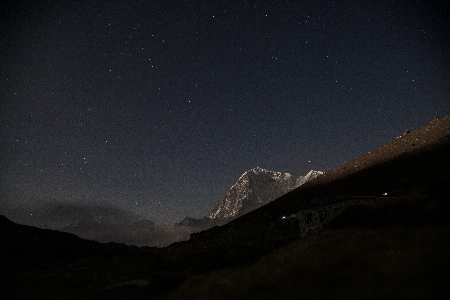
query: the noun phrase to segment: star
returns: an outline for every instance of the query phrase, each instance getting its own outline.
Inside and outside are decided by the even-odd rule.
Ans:
[[[146,217],[161,222],[175,222],[185,217],[206,215],[228,191],[242,173],[260,164],[268,165],[268,169],[300,175],[312,169],[327,171],[398,136],[405,126],[417,127],[427,123],[434,115],[449,115],[448,83],[450,64],[444,53],[450,53],[446,14],[430,9],[423,3],[400,4],[394,9],[384,2],[377,2],[369,8],[363,4],[338,1],[332,5],[307,4],[290,0],[286,3],[270,2],[260,6],[206,1],[201,8],[192,4],[188,9],[163,2],[157,7],[132,3],[119,7],[93,2],[84,6],[51,4],[43,10],[12,10],[0,22],[6,33],[0,62],[2,90],[2,139],[0,143],[0,170],[3,207],[14,207],[16,197],[10,189],[28,182],[35,182],[30,199],[45,195],[59,203],[97,201],[103,205],[140,210]],[[61,21],[56,31],[52,30],[55,20]],[[179,211],[172,209],[173,203],[179,203]],[[29,20],[39,20],[37,27]],[[52,11],[53,21],[46,16]]]

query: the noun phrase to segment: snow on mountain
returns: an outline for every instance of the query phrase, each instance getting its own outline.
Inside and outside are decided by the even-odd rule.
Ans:
[[[325,172],[310,170],[312,171],[308,172],[305,176],[299,176],[297,179],[296,186],[293,188],[296,188],[302,185],[308,181],[314,179],[320,175],[321,175]]]
[[[323,172],[311,170],[307,175],[294,178],[291,174],[271,171],[257,167],[246,172],[240,177],[236,184],[232,186],[224,198],[210,213],[208,218],[218,221],[228,221],[258,208],[272,201],[293,189],[298,187],[308,181],[324,173]]]

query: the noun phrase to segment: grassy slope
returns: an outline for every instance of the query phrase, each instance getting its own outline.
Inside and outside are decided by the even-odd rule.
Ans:
[[[399,199],[369,200],[346,210],[339,216],[328,223],[325,228],[317,231],[306,238],[281,249],[250,266],[233,269],[220,270],[190,278],[181,285],[178,290],[165,298],[170,299],[347,299],[449,299],[450,265],[450,223],[447,216],[450,211],[448,202],[445,196],[420,194],[416,193]]]

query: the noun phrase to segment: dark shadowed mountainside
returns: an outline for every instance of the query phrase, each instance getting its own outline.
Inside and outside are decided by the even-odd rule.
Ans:
[[[2,265],[2,292],[5,299],[188,299],[449,299],[450,259],[450,154],[450,115],[408,133],[367,154],[354,159],[263,206],[222,226],[217,226],[192,235],[189,241],[175,243],[163,248],[142,247],[133,249],[119,247],[119,251],[104,250],[104,244],[81,240],[74,236],[15,224],[3,217],[0,221]],[[352,203],[314,229],[302,235],[297,224],[284,222],[279,218],[319,203],[324,199],[352,199]]]
[[[264,216],[284,213],[296,209],[311,199],[326,194],[378,195],[388,191],[415,189],[423,189],[436,180],[450,176],[450,115],[440,119],[436,118],[429,123],[415,130],[403,135],[375,150],[349,161],[338,167],[329,171],[261,208],[241,218],[235,222],[255,222],[255,218],[263,220]]]
[[[73,234],[46,229],[41,229],[37,227],[17,224],[11,221],[4,216],[0,216],[0,239],[2,246],[0,250],[0,257],[2,266],[22,264],[43,264],[74,261],[79,258],[87,256],[102,254],[112,254],[131,250],[138,247],[115,243],[101,243],[80,238]]]

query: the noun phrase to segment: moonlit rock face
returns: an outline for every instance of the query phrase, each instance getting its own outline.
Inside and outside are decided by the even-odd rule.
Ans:
[[[296,185],[294,188],[296,188],[313,179],[314,179],[320,175],[321,175],[325,172],[311,170],[308,174],[304,176],[300,176],[297,178]]]
[[[209,218],[219,220],[223,220],[237,217],[260,207],[272,201],[285,194],[291,190],[298,187],[308,181],[324,173],[319,171],[311,171],[305,176],[301,176],[295,179],[291,174],[271,171],[257,167],[246,172],[240,177],[236,184],[232,186],[224,198],[209,214]]]

